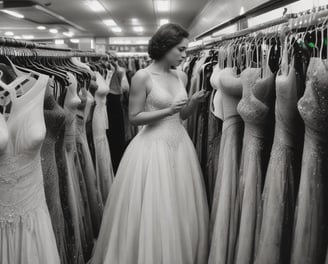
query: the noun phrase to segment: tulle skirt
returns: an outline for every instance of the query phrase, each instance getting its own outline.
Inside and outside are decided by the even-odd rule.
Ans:
[[[99,236],[91,263],[96,264],[110,263],[115,264],[153,264],[157,263],[170,264],[206,264],[208,252],[208,208],[204,184],[198,159],[192,143],[181,123],[175,120],[163,121],[163,125],[145,126],[132,141],[125,152],[112,187],[105,207],[103,219]]]

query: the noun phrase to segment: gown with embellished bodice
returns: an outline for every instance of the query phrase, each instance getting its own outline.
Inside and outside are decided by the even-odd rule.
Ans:
[[[0,84],[9,94],[12,105],[8,119],[0,114],[0,133],[8,136],[0,139],[0,246],[0,264],[41,264],[45,263],[54,264],[60,263],[56,242],[45,197],[40,155],[41,146],[46,134],[46,130],[43,113],[43,102],[48,80],[47,76],[39,74],[38,75],[30,73],[29,75],[22,75],[9,84]],[[18,87],[24,90],[23,94],[18,97]],[[31,78],[36,78],[35,82],[31,82]]]
[[[179,114],[175,114],[171,116],[143,127],[127,148],[120,164],[105,206],[102,224],[99,236],[91,263],[96,264],[110,263],[115,264],[144,264],[165,263],[184,264],[188,263],[201,264],[207,264],[208,242],[208,209],[204,184],[198,159],[192,143],[180,119]],[[146,98],[145,111],[154,111],[169,107],[175,99],[183,98],[187,96],[182,82],[175,71],[171,71],[176,75],[175,96],[168,92],[163,87],[162,75],[152,72],[148,69],[144,69],[152,82],[152,87]]]
[[[108,129],[108,118],[106,106],[106,96],[109,92],[109,88],[106,83],[106,82],[99,72],[96,72],[98,88],[95,94],[95,98],[96,104],[95,108],[92,122],[93,132],[93,137],[95,148],[95,164],[97,179],[98,190],[101,195],[103,203],[105,204],[111,186],[114,178],[114,174],[111,161],[111,156],[108,142],[106,134],[106,130]]]
[[[295,200],[295,188],[294,184],[296,173],[295,163],[297,151],[296,141],[297,137],[297,123],[299,115],[297,110],[298,90],[296,79],[296,72],[292,61],[292,65],[288,65],[287,48],[286,44],[281,65],[281,73],[276,77],[275,128],[274,140],[262,194],[262,205],[263,209],[261,223],[259,242],[256,251],[255,263],[260,264],[264,263],[271,264],[289,263],[288,259],[290,251],[291,229]]]
[[[60,188],[58,171],[55,153],[55,144],[58,139],[59,133],[64,125],[65,119],[65,112],[57,103],[52,95],[51,84],[53,80],[50,80],[46,91],[44,102],[44,115],[46,127],[46,136],[41,149],[41,157],[46,199],[57,243],[57,245],[62,264],[68,264],[67,256],[68,252],[67,248],[66,233],[66,223],[64,218],[60,194]]]
[[[240,78],[238,78],[233,68],[227,67],[220,72],[220,77],[218,85],[222,92],[223,121],[222,135],[220,149],[218,169],[215,186],[211,215],[211,230],[212,234],[209,260],[208,264],[228,264],[233,263],[234,259],[235,245],[237,237],[238,221],[239,216],[238,195],[239,171],[240,158],[242,143],[243,123],[237,111],[237,107],[242,95],[242,83]]]
[[[262,162],[262,157],[264,141],[264,130],[267,120],[269,109],[268,100],[260,100],[256,92],[263,89],[267,90],[267,97],[271,96],[274,85],[275,76],[271,71],[267,77],[260,80],[261,68],[248,68],[241,73],[243,88],[243,97],[238,106],[238,111],[245,123],[245,128],[243,140],[243,146],[240,169],[240,179],[239,190],[241,211],[239,232],[235,258],[235,263],[246,264],[253,264],[254,252],[258,238],[260,220],[259,216],[261,209],[262,177],[263,179]]]
[[[298,103],[298,109],[305,123],[305,135],[302,164],[300,183],[295,214],[293,241],[291,261],[292,264],[308,264],[312,263],[321,264],[325,263],[325,257],[327,246],[326,242],[327,238],[325,232],[327,228],[327,222],[325,209],[327,208],[327,200],[323,197],[326,195],[323,187],[328,175],[327,170],[327,153],[328,139],[327,135],[328,127],[328,62],[319,58],[311,58],[307,73],[306,89],[304,94]]]

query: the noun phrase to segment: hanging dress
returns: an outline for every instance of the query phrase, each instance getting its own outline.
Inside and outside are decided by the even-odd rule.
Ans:
[[[50,215],[60,257],[62,264],[69,264],[67,257],[68,252],[66,236],[66,222],[65,222],[59,188],[60,188],[58,171],[55,153],[55,144],[58,139],[59,133],[65,122],[65,112],[57,103],[52,95],[51,84],[54,80],[50,80],[46,90],[44,102],[44,115],[46,127],[46,136],[41,149],[41,161],[43,173],[45,191],[46,199]]]
[[[0,130],[4,136],[0,141],[0,246],[0,264],[59,264],[60,260],[45,197],[40,155],[41,146],[46,134],[46,130],[43,113],[43,105],[45,90],[47,86],[48,77],[44,75],[31,73],[19,77],[9,84],[0,83],[2,92],[9,93],[12,105],[7,121],[0,113]],[[18,91],[25,91],[18,98]]]
[[[179,113],[151,124],[145,125],[129,145],[123,157],[114,181],[106,204],[101,228],[91,263],[96,264],[110,263],[123,264],[144,264],[165,263],[184,264],[188,263],[201,264],[207,264],[208,245],[207,247],[208,209],[204,184],[198,159],[193,145],[180,119]],[[146,68],[144,73],[149,75],[152,85],[152,90],[148,93],[145,105],[146,111],[154,111],[169,107],[174,100],[187,97],[184,86],[177,73],[173,71],[177,78],[175,96],[167,92],[163,87],[162,76],[152,72]]]
[[[222,74],[219,80],[223,98],[223,102],[224,118],[219,162],[211,216],[213,225],[211,244],[209,259],[209,264],[229,264],[233,263],[234,259],[235,246],[237,237],[238,222],[239,216],[238,193],[239,173],[239,168],[242,143],[243,123],[237,111],[237,106],[242,95],[242,86],[240,78],[237,78],[233,68],[229,68],[222,69]]]
[[[274,87],[275,76],[271,71],[267,78],[260,79],[261,72],[261,68],[247,68],[242,72],[241,76],[243,87],[243,97],[238,106],[238,111],[245,123],[245,128],[243,140],[243,146],[240,169],[240,177],[239,190],[241,211],[237,245],[235,259],[235,264],[252,264],[254,259],[254,252],[258,238],[259,232],[261,204],[262,184],[262,180],[264,172],[262,169],[262,157],[264,145],[264,129],[266,124],[269,111],[269,106],[264,98],[260,101],[256,92],[266,90],[267,97],[272,96],[272,91]]]
[[[281,66],[281,73],[276,78],[276,91],[275,118],[276,122],[274,140],[262,194],[262,206],[263,210],[260,228],[260,234],[259,243],[256,252],[255,264],[260,264],[264,263],[271,264],[278,264],[289,263],[290,244],[292,229],[292,221],[294,212],[295,196],[295,182],[296,172],[295,163],[297,151],[296,141],[298,132],[297,129],[298,113],[297,109],[298,91],[295,68],[292,65],[288,66],[287,45],[285,45]]]
[[[105,204],[107,199],[108,194],[114,178],[114,174],[111,161],[111,156],[108,142],[106,134],[106,130],[108,129],[108,119],[106,107],[106,96],[109,92],[109,88],[106,84],[104,78],[96,71],[98,88],[95,94],[96,105],[92,122],[96,159],[96,172],[97,178],[98,190],[101,194],[103,204]]]
[[[327,228],[326,210],[328,201],[324,199],[324,182],[327,178],[327,154],[328,140],[327,136],[328,124],[328,73],[327,60],[325,61],[319,57],[311,58],[307,73],[306,91],[298,103],[298,109],[306,125],[301,175],[300,183],[297,200],[297,205],[295,215],[291,264],[308,264],[312,263],[321,264],[325,263],[325,258],[327,247],[326,243],[327,239],[325,232]]]
[[[101,198],[101,194],[98,192],[97,183],[97,178],[96,173],[88,144],[86,132],[86,124],[94,99],[90,92],[83,88],[82,88],[79,94],[81,100],[81,104],[79,105],[76,117],[76,140],[78,155],[83,174],[86,190],[87,191],[86,195],[82,192],[84,196],[85,203],[87,203],[86,208],[86,212],[89,211],[91,219],[93,231],[94,239],[98,236],[103,210],[103,203]],[[91,244],[92,238],[89,243]]]

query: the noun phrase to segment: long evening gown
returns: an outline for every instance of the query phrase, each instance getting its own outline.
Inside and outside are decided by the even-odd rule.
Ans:
[[[240,182],[239,189],[240,197],[241,213],[237,247],[235,259],[235,263],[246,264],[253,264],[254,252],[258,238],[261,206],[262,182],[263,175],[262,162],[262,156],[264,145],[264,131],[269,111],[269,106],[268,97],[272,96],[272,91],[274,88],[275,75],[271,72],[260,80],[261,68],[248,68],[241,73],[243,88],[243,97],[238,106],[238,111],[245,123],[245,128],[243,142],[243,146],[240,170]],[[259,92],[266,94],[265,98],[258,98],[258,90],[267,90]]]
[[[276,93],[275,116],[276,122],[274,140],[266,176],[262,195],[263,203],[263,209],[259,242],[255,260],[255,264],[278,264],[289,263],[290,244],[292,229],[292,223],[295,201],[295,189],[294,182],[296,174],[295,163],[297,148],[296,148],[298,112],[297,110],[298,92],[295,69],[293,65],[288,66],[287,45],[285,45],[281,66],[281,72],[276,79]]]
[[[213,224],[213,232],[211,242],[211,246],[208,264],[228,264],[233,263],[237,234],[239,214],[238,196],[239,168],[242,143],[243,123],[237,111],[237,107],[242,95],[242,84],[240,78],[237,78],[233,68],[228,67],[222,70],[219,81],[223,99],[223,110],[224,118],[220,152],[220,156],[213,200],[211,220]]]
[[[94,99],[90,92],[83,88],[82,88],[79,94],[82,102],[78,107],[76,118],[76,140],[78,155],[84,178],[85,185],[80,186],[82,190],[85,186],[87,191],[86,195],[82,192],[84,198],[84,202],[87,203],[86,208],[86,214],[89,210],[92,223],[93,230],[93,234],[95,238],[98,236],[103,210],[103,203],[99,192],[97,186],[97,178],[95,169],[90,151],[88,144],[86,130],[86,124]]]
[[[106,97],[109,91],[109,88],[106,84],[106,82],[99,72],[96,71],[98,88],[95,94],[96,105],[95,109],[92,123],[93,129],[94,142],[96,153],[96,162],[95,164],[97,177],[98,191],[100,191],[103,203],[104,204],[106,203],[107,197],[114,178],[114,174],[111,161],[111,156],[108,142],[106,134],[106,130],[108,129],[108,117],[106,107]]]
[[[43,105],[45,90],[47,86],[48,76],[31,74],[19,77],[7,85],[1,82],[0,86],[9,93],[12,104],[12,108],[7,120],[0,114],[0,131],[3,136],[0,140],[0,243],[0,264],[41,264],[45,263],[54,264],[60,263],[56,242],[45,197],[40,155],[41,146],[46,134],[46,130],[43,113]],[[16,88],[28,90],[19,97]],[[33,78],[38,78],[35,82],[30,83]]]
[[[324,182],[328,175],[327,170],[327,148],[328,112],[328,68],[326,62],[320,58],[311,58],[307,73],[306,89],[304,94],[298,103],[298,109],[305,123],[306,128],[301,173],[300,185],[297,200],[294,228],[291,264],[308,264],[312,263],[321,264],[325,263],[325,256],[327,247],[325,230],[327,227],[327,219],[325,219],[325,211],[327,202],[324,198]]]
[[[69,264],[67,257],[68,252],[66,236],[66,224],[63,213],[59,187],[59,178],[55,153],[55,144],[58,139],[59,133],[65,122],[65,112],[57,103],[54,98],[52,92],[51,84],[53,80],[50,80],[46,92],[44,102],[44,115],[46,127],[46,136],[41,149],[41,159],[44,181],[46,199],[57,243],[57,245],[61,261],[61,264]]]
[[[96,264],[110,263],[115,264],[144,264],[165,263],[184,264],[188,263],[201,264],[207,264],[208,244],[208,208],[206,199],[205,188],[198,159],[192,143],[180,119],[179,113],[151,124],[145,125],[135,138],[130,143],[123,157],[107,200],[99,236],[91,263]],[[169,107],[174,99],[187,97],[182,81],[178,79],[178,75],[174,72],[177,78],[175,96],[166,91],[163,85],[162,76],[145,69],[153,84],[151,90],[147,96],[145,107],[146,111],[154,111]]]

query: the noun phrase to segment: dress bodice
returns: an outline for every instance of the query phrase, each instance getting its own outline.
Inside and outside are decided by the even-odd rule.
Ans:
[[[222,92],[223,112],[224,120],[226,120],[231,117],[238,116],[239,116],[238,112],[237,111],[237,106],[242,96],[242,85],[241,78],[238,77],[233,68],[228,67],[224,69],[223,69],[221,73],[220,80],[220,87]]]
[[[39,74],[31,87],[31,82],[27,83],[31,88],[19,97],[16,96],[15,88],[19,85],[24,86],[26,76],[20,76],[5,88],[11,94],[12,108],[6,123],[2,123],[1,129],[8,129],[8,143],[6,147],[0,150],[0,225],[13,224],[20,222],[35,209],[45,205],[40,157],[40,149],[45,136],[46,131],[43,113],[43,103],[45,90],[49,77]]]
[[[257,98],[254,94],[254,88],[259,77],[260,79],[261,69],[257,68],[248,68],[243,71],[241,75],[243,87],[243,96],[239,103],[237,108],[238,112],[244,121],[245,121],[246,127],[251,128],[255,132],[261,133],[263,129],[263,124],[265,123],[267,115],[269,111],[269,107]]]
[[[109,92],[109,87],[106,83],[106,81],[103,77],[99,72],[96,72],[96,73],[98,88],[95,93],[95,99],[97,104],[106,104],[106,97]]]
[[[220,68],[218,64],[216,67],[214,67],[210,80],[211,86],[212,86],[214,90],[216,90],[212,103],[213,103],[213,113],[214,115],[222,120],[223,120],[223,112],[222,93],[220,85],[220,81],[221,73],[223,72],[221,68]]]
[[[307,73],[307,77],[306,88],[305,92],[303,96],[298,103],[298,109],[304,121],[308,131],[309,129],[317,135],[323,137],[327,133],[328,127],[328,65],[325,65],[326,62],[320,58],[311,58]]]
[[[46,91],[46,94],[44,100],[44,115],[46,127],[46,138],[53,139],[55,142],[61,130],[61,127],[64,125],[65,121],[65,113],[63,109],[59,106],[54,97],[49,86],[49,84]]]

